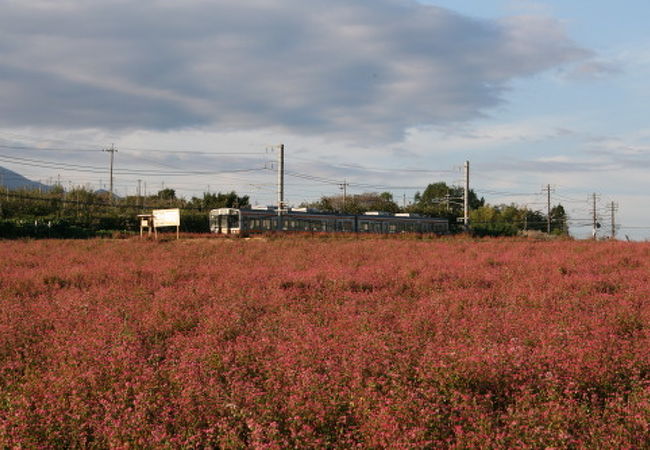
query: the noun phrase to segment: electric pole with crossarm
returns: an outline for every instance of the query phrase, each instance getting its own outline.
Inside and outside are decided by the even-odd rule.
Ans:
[[[114,144],[111,144],[111,148],[102,150],[110,153],[110,202],[113,203],[113,171],[114,155],[117,151],[117,149],[115,149]]]

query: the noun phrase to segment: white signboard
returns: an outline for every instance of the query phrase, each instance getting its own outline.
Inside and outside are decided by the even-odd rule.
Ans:
[[[153,222],[155,228],[163,227],[176,226],[176,227],[180,226],[180,209],[166,209],[162,210],[153,210],[154,224]]]

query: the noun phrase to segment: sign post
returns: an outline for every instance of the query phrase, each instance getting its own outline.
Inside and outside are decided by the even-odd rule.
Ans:
[[[176,227],[176,233],[177,239],[179,239],[180,223],[180,209],[164,209],[160,210],[153,210],[152,214],[153,218],[153,223],[154,233],[157,240],[157,229],[163,227]]]

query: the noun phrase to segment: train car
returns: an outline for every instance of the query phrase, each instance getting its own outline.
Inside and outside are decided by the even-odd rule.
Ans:
[[[341,232],[356,233],[380,233],[384,234],[401,233],[431,233],[444,234],[449,231],[448,219],[430,218],[407,213],[394,214],[378,212],[370,212],[360,215],[325,213],[304,208],[289,208],[278,214],[277,208],[271,207],[258,208],[240,209],[226,208],[211,210],[209,214],[211,232],[221,234],[245,235],[273,231]]]

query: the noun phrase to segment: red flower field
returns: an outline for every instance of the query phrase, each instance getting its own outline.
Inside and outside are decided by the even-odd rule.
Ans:
[[[293,237],[279,239],[194,239],[166,242],[120,240],[0,242],[0,444],[4,447],[359,447],[554,448],[637,447],[650,446],[650,243],[360,238]]]

